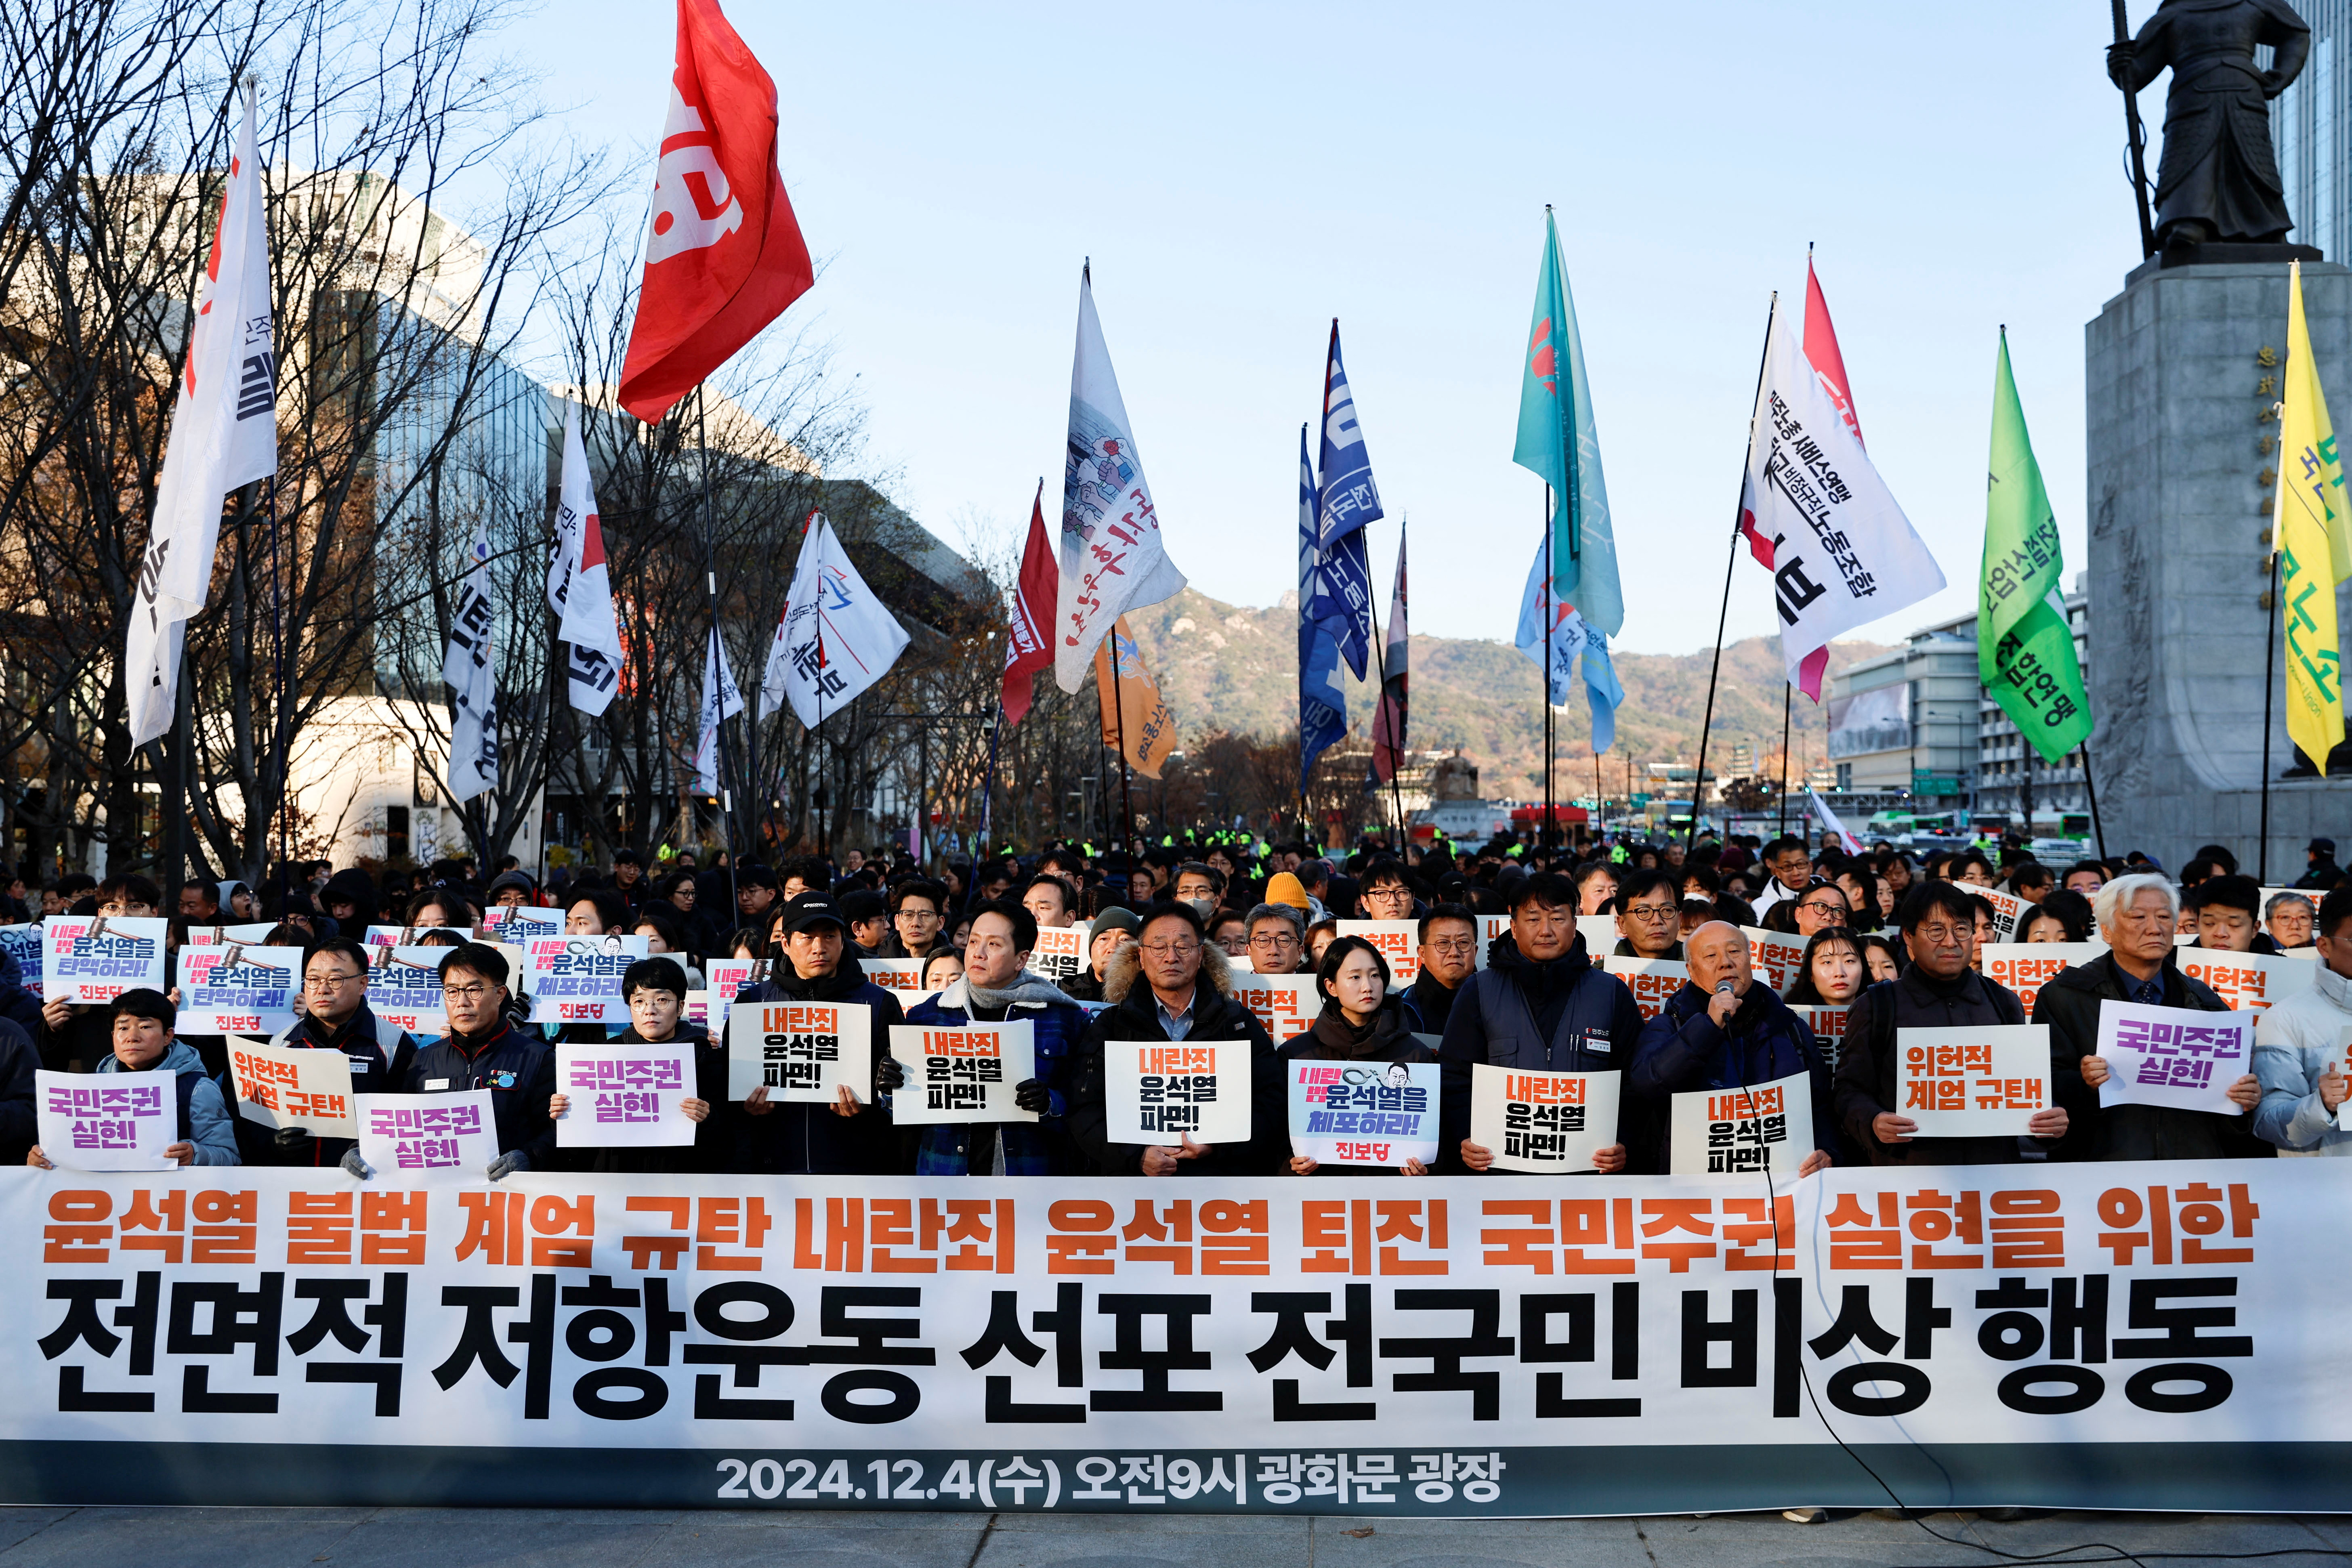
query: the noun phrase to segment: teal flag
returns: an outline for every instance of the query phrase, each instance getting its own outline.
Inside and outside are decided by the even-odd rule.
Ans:
[[[1547,206],[1546,242],[1522,374],[1521,398],[1514,460],[1549,482],[1555,497],[1552,531],[1554,590],[1559,601],[1578,610],[1588,624],[1612,637],[1622,628],[1623,606],[1612,524],[1580,342],[1552,215]]]

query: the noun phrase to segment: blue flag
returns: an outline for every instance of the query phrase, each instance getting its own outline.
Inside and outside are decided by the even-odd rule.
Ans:
[[[1552,215],[1547,207],[1546,242],[1528,345],[1523,359],[1521,397],[1513,461],[1544,478],[1553,489],[1554,580],[1559,592],[1581,607],[1589,624],[1612,636],[1622,627],[1623,609],[1614,539],[1580,340]]]
[[[1573,605],[1555,603],[1545,591],[1544,553],[1540,542],[1525,584],[1515,641],[1517,647],[1540,668],[1545,665],[1545,621],[1552,619],[1548,700],[1556,707],[1568,703],[1576,660],[1581,654],[1583,682],[1591,712],[1592,746],[1596,753],[1610,751],[1614,740],[1614,713],[1625,698],[1609,655],[1606,637],[1584,619]]]
[[[1338,325],[1335,318],[1327,357],[1327,381],[1315,513],[1316,536],[1322,561],[1323,583],[1315,614],[1330,629],[1351,670],[1360,680],[1365,676],[1372,632],[1370,576],[1364,526],[1383,515],[1343,363]]]
[[[1315,482],[1309,465],[1306,428],[1301,426],[1299,509],[1298,642],[1300,681],[1300,791],[1304,794],[1317,757],[1345,736],[1348,728],[1345,697],[1339,685],[1339,646],[1329,626],[1318,618],[1323,573],[1317,541]]]

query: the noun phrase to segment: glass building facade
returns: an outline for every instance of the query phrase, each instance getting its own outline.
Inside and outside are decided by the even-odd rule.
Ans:
[[[2352,261],[2352,182],[2347,182],[2347,170],[2352,168],[2352,75],[2347,75],[2346,51],[2352,43],[2352,0],[2290,0],[2313,30],[2311,56],[2294,83],[2271,105],[2272,126],[2287,205],[2294,223],[2290,240],[2318,247],[2330,261]]]

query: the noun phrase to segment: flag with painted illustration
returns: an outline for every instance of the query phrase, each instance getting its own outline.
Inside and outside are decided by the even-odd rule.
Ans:
[[[1610,637],[1621,631],[1624,614],[1614,537],[1580,338],[1551,208],[1546,207],[1546,240],[1529,335],[1524,353],[1514,462],[1542,477],[1553,490],[1552,579],[1559,597],[1580,607],[1587,622]]]
[[[836,712],[883,677],[909,642],[909,636],[864,582],[824,513],[811,511],[785,610],[773,637],[761,687],[763,707],[773,711],[788,702],[805,727],[814,729],[825,714]]]
[[[1387,784],[1402,765],[1407,742],[1409,653],[1406,541],[1401,526],[1399,555],[1382,663],[1382,687],[1373,723],[1372,774],[1377,783]]]
[[[1325,562],[1317,542],[1316,510],[1317,490],[1308,456],[1307,429],[1302,426],[1299,454],[1298,621],[1300,792],[1304,794],[1318,757],[1347,734],[1346,697],[1338,681],[1340,655],[1337,636],[1317,615]]]
[[[1741,502],[1740,527],[1769,552],[1787,680],[1818,703],[1828,647],[1832,638],[1913,605],[1946,586],[1943,573],[1885,486],[1814,369],[1785,329],[1776,310],[1768,335],[1765,373],[1759,384]]]
[[[495,660],[495,614],[487,563],[491,554],[486,520],[478,526],[468,552],[469,565],[452,614],[443,674],[451,693],[450,758],[446,779],[450,799],[459,803],[496,787],[499,778],[499,728]]]
[[[558,637],[568,648],[567,668],[570,706],[593,716],[606,710],[617,691],[623,652],[611,590],[610,574],[580,423],[580,405],[567,399],[556,528],[556,552],[549,580],[549,606],[559,617]]]
[[[187,339],[146,546],[134,583],[123,666],[131,743],[135,747],[162,735],[174,724],[185,622],[204,609],[209,599],[225,498],[227,492],[273,475],[278,468],[275,427],[275,360],[264,192],[256,139],[256,95],[248,86],[204,280]]]
[[[1171,599],[1186,586],[1186,579],[1166,553],[1163,536],[1095,308],[1088,265],[1083,271],[1068,419],[1056,614],[1051,634],[1056,681],[1066,692],[1076,692],[1086,679],[1097,647],[1121,615]]]
[[[1143,661],[1129,624],[1122,616],[1114,626],[1113,634],[1097,647],[1095,668],[1103,745],[1122,752],[1131,766],[1146,778],[1160,779],[1162,764],[1176,748],[1176,719]]]
[[[1998,355],[1977,630],[1980,683],[2045,761],[2054,763],[2088,740],[2094,725],[2063,595],[2063,562],[2059,531],[2031,443],[2012,374],[2003,328]]]
[[[2286,728],[2294,745],[2325,774],[2330,752],[2345,741],[2336,586],[2352,563],[2338,555],[2333,542],[2345,528],[2344,477],[2305,320],[2299,262],[2291,264],[2287,357],[2283,374],[2279,475],[2275,509],[2275,536],[2280,555],[2280,616],[2284,642]]]
[[[696,754],[697,791],[706,795],[718,794],[720,784],[719,774],[719,732],[724,721],[743,712],[745,701],[732,677],[716,625],[709,630],[706,647],[706,669],[699,714],[699,738]]]
[[[1548,595],[1543,570],[1547,555],[1539,541],[1524,588],[1514,645],[1541,669],[1546,667],[1546,619],[1551,620],[1548,699],[1554,707],[1567,704],[1580,657],[1591,718],[1592,748],[1597,754],[1613,747],[1614,714],[1625,698],[1609,654],[1606,637],[1590,625],[1572,605],[1559,603]]]

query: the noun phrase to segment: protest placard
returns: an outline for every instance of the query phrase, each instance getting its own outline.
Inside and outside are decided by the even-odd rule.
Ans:
[[[648,939],[641,935],[604,934],[534,938],[526,942],[527,966],[524,986],[532,998],[531,1020],[535,1022],[584,1023],[625,1026],[631,1016],[621,994],[621,979],[631,963],[648,955]]]
[[[1478,931],[1476,946],[1475,968],[1484,969],[1489,966],[1490,948],[1493,942],[1510,933],[1511,924],[1509,914],[1486,913],[1476,916]]]
[[[1313,974],[1260,975],[1234,975],[1234,999],[1253,1012],[1278,1047],[1311,1029],[1322,1008],[1322,996]]]
[[[367,983],[367,999],[370,1009],[378,1017],[415,1035],[441,1036],[448,1029],[438,968],[452,951],[446,948],[413,946],[373,950]]]
[[[1588,954],[1596,960],[1612,952],[1621,937],[1616,917],[1609,914],[1575,916],[1576,931],[1584,939]]]
[[[2096,1054],[2106,1064],[2109,1077],[2099,1087],[2100,1106],[2137,1103],[2236,1115],[2242,1109],[2228,1098],[2230,1087],[2252,1068],[2255,1016],[2252,1012],[2220,1013],[2127,1003],[2102,997]]]
[[[2182,973],[2209,985],[2231,1010],[2261,1013],[2288,996],[2308,989],[2315,984],[2315,965],[2281,955],[2228,952],[2189,947],[2178,950],[2177,961]]]
[[[277,922],[264,921],[188,927],[185,945],[194,946],[216,946],[235,942],[258,945],[266,943],[269,935],[278,929]]]
[[[178,1000],[175,1027],[180,1035],[254,1035],[270,1037],[293,1026],[293,1004],[300,990],[303,950],[297,947],[265,947],[236,943],[216,947],[184,946],[178,951]]]
[[[866,1004],[768,1000],[732,1004],[726,1019],[729,1062],[729,1098],[742,1102],[755,1089],[765,1086],[770,1101],[832,1104],[845,1086],[860,1105],[872,1102],[872,1008]]]
[[[43,997],[43,926],[40,921],[0,926],[0,950],[15,959],[18,967],[18,984],[26,994],[37,999]]]
[[[383,1178],[425,1182],[470,1180],[481,1177],[500,1152],[488,1089],[432,1094],[355,1094],[360,1158]]]
[[[1919,1137],[2023,1134],[2033,1113],[2048,1106],[2049,1031],[2045,1025],[1905,1028],[1896,1031],[1896,1114],[1914,1121]]]
[[[45,1157],[60,1169],[88,1171],[153,1171],[175,1169],[178,1163],[163,1152],[169,1145],[179,1141],[176,1073],[167,1068],[142,1071],[84,1074],[38,1069],[34,1073],[38,1147]]]
[[[1437,1155],[1440,1068],[1437,1064],[1297,1060],[1288,1065],[1288,1129],[1293,1153],[1324,1164],[1400,1166],[1411,1159],[1431,1163]]]
[[[696,1126],[680,1107],[696,1090],[691,1042],[675,1041],[660,1043],[557,1044],[557,1093],[567,1099],[566,1112],[555,1121],[559,1147],[663,1147],[692,1144]]]
[[[44,1000],[91,1005],[111,1002],[125,990],[142,987],[163,991],[166,973],[165,920],[150,917],[51,916],[43,921]]]
[[[905,1084],[893,1093],[890,1109],[893,1122],[899,1126],[950,1122],[1036,1121],[1038,1117],[1013,1103],[1016,1085],[1034,1076],[1034,1026],[1025,1019],[991,1025],[892,1026],[889,1050],[906,1069]]]
[[[763,961],[752,959],[710,960],[705,963],[706,986],[688,992],[682,1014],[686,1021],[700,1025],[715,1037],[724,1039],[731,1005],[752,973],[763,968]]]
[[[859,960],[868,981],[886,991],[922,994],[922,961],[909,958],[880,959],[869,958]]]
[[[2014,942],[2020,921],[2029,906],[2021,896],[1997,889],[1968,885],[1964,889],[1971,895],[1982,897],[1992,906],[1995,917],[1992,942],[2006,943]]]
[[[532,907],[508,908],[493,906],[483,910],[481,931],[485,939],[526,944],[532,939],[564,935],[565,913],[561,909]]]
[[[354,1115],[350,1059],[342,1051],[324,1048],[286,1048],[260,1040],[232,1037],[227,1042],[239,1117],[276,1130],[299,1125],[321,1137],[355,1138],[359,1130]]]
[[[1104,1098],[1108,1141],[1115,1143],[1177,1145],[1184,1138],[1204,1144],[1247,1142],[1252,1131],[1251,1047],[1247,1040],[1178,1042],[1107,1041],[1104,1046]]]
[[[462,942],[474,941],[474,932],[468,928],[425,925],[420,926],[371,925],[366,928],[364,944],[372,949],[418,945],[425,935],[436,932],[453,936]]]
[[[1622,979],[1632,991],[1644,1022],[1656,1016],[1667,1000],[1688,980],[1688,967],[1678,961],[1612,956],[1603,963],[1604,971]]]
[[[1580,1073],[1531,1072],[1478,1063],[1473,1065],[1470,1141],[1492,1152],[1496,1170],[1533,1173],[1557,1173],[1592,1170],[1594,1153],[1617,1142],[1621,1072]]]
[[[1811,1074],[1801,1072],[1780,1079],[1745,1088],[1698,1090],[1673,1095],[1670,1109],[1671,1172],[1674,1175],[1773,1173],[1793,1175],[1815,1147]]]
[[[1798,1005],[1790,1008],[1812,1031],[1826,1063],[1833,1074],[1842,1058],[1851,1006],[1811,1005]]]
[[[1987,944],[1982,951],[1982,974],[2020,995],[2029,1022],[2033,1016],[2036,998],[2042,984],[2063,970],[2091,963],[2109,951],[2105,943],[2033,943],[2004,942]]]
[[[1801,973],[1807,938],[1745,926],[1741,929],[1749,942],[1751,968],[1755,977],[1778,993],[1785,994]]]
[[[1337,934],[1341,937],[1353,936],[1363,938],[1380,950],[1389,965],[1391,989],[1409,988],[1418,977],[1419,924],[1414,921],[1361,921],[1343,920],[1337,922]]]
[[[1082,922],[1066,927],[1040,927],[1026,966],[1027,971],[1057,984],[1081,973],[1086,967],[1090,922]]]

